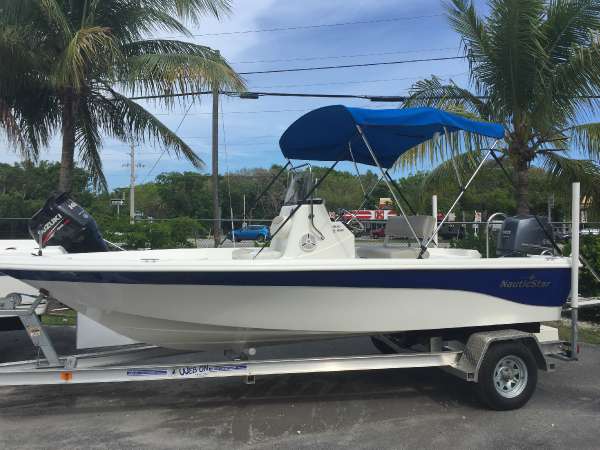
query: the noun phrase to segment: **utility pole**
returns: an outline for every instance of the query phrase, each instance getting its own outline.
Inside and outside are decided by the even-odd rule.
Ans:
[[[130,205],[130,224],[134,224],[135,220],[135,148],[133,142],[131,143],[130,158],[130,197],[129,201]]]
[[[135,147],[132,141],[130,148],[130,163],[122,165],[125,167],[130,166],[130,181],[129,198],[130,220],[130,224],[134,224],[135,220],[135,190],[136,172],[136,168],[144,167],[144,165],[139,163],[136,164],[135,159]]]
[[[215,82],[212,87],[212,95],[213,99],[212,110],[212,186],[213,208],[213,225],[214,247],[218,247],[220,243],[221,225],[221,212],[219,200],[218,181],[218,133],[219,95],[219,86]]]

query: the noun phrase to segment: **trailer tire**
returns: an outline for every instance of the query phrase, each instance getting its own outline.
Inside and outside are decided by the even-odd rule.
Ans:
[[[531,351],[521,343],[513,341],[494,343],[486,353],[480,367],[476,387],[478,395],[482,402],[492,409],[497,410],[512,410],[517,409],[525,405],[534,393],[537,383],[537,363]]]

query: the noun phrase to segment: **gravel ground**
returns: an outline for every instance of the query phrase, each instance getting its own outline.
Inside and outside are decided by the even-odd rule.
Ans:
[[[0,388],[0,448],[328,448],[600,448],[600,346],[584,345],[580,362],[559,364],[555,373],[541,373],[537,391],[528,405],[518,411],[496,412],[483,409],[474,396],[469,385],[439,370],[423,369],[324,374],[289,375],[259,378],[255,385],[246,385],[235,379],[85,385]],[[22,332],[0,333],[0,361],[33,357]],[[331,352],[335,344],[337,353],[372,352],[368,339],[352,339],[341,342],[305,344],[295,349]],[[73,351],[74,329],[64,327],[52,327],[50,331],[61,352]],[[278,357],[286,348],[272,348],[258,351],[261,358]]]

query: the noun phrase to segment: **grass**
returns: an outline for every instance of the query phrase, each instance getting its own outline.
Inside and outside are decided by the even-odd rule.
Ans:
[[[76,325],[76,320],[77,314],[74,310],[68,309],[59,313],[45,314],[42,317],[42,324],[52,326],[72,326]]]
[[[590,344],[600,345],[600,326],[598,325],[587,322],[579,322],[579,342]],[[569,340],[571,333],[571,325],[569,320],[563,320],[559,322],[555,322],[549,325],[559,328],[559,338],[562,340]]]

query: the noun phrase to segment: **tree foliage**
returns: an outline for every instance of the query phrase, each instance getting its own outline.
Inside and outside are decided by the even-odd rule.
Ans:
[[[435,76],[415,83],[405,106],[432,106],[452,111],[474,118],[503,124],[506,130],[506,140],[498,147],[513,173],[519,212],[529,212],[529,169],[537,165],[545,168],[551,183],[568,185],[572,181],[582,181],[582,193],[600,199],[600,170],[597,164],[600,153],[600,124],[587,122],[598,109],[600,91],[600,0],[490,0],[488,17],[481,17],[471,0],[452,0],[447,6],[448,19],[461,38],[465,55],[469,63],[469,86],[461,87],[452,81],[445,83]],[[417,147],[401,159],[400,165],[414,165],[427,161],[440,161],[456,157],[461,150],[477,152],[486,144],[473,135],[449,135],[438,141]],[[573,155],[584,155],[584,160],[570,159]]]
[[[62,133],[62,155],[59,188],[65,191],[72,190],[73,159],[77,150],[81,165],[90,173],[95,187],[106,188],[100,155],[103,138],[107,136],[123,141],[156,142],[166,150],[186,158],[199,168],[203,162],[184,141],[140,104],[128,99],[126,95],[146,94],[150,95],[201,90],[211,86],[235,89],[243,89],[243,82],[218,52],[208,47],[178,40],[148,38],[158,31],[192,36],[182,21],[197,23],[205,15],[220,16],[229,12],[229,0],[0,0],[0,60],[6,62],[0,66],[0,127],[26,160],[36,161],[53,134]],[[173,106],[173,98],[158,100],[166,107]]]

